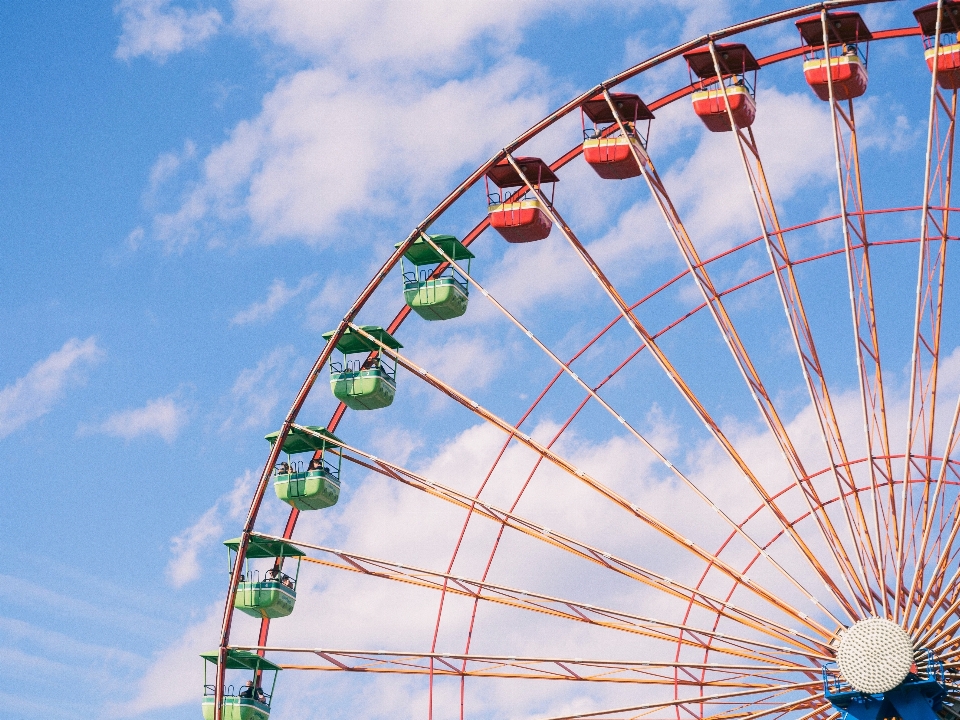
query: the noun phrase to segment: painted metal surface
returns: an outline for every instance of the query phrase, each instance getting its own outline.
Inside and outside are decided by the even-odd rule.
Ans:
[[[317,510],[334,506],[338,502],[340,491],[340,482],[328,469],[319,469],[296,473],[276,473],[273,484],[276,496],[284,502],[299,510]]]
[[[274,618],[285,617],[291,614],[295,606],[296,592],[292,588],[288,587],[279,580],[264,580],[259,582],[243,581],[239,584],[234,604],[237,609],[251,616],[259,618]]]
[[[453,277],[448,276],[433,279],[405,282],[403,291],[406,304],[425,320],[431,321],[451,319],[462,316],[466,312],[468,304],[468,291],[466,286]]]
[[[269,707],[250,698],[241,698],[234,696],[228,696],[223,699],[223,706],[219,713],[222,720],[267,720],[270,714]],[[202,712],[204,720],[215,720],[215,699],[211,697],[204,697],[202,705]]]
[[[721,89],[717,88],[699,90],[693,93],[692,100],[694,111],[710,132],[728,132],[736,128],[746,128],[752,125],[756,116],[756,103],[746,87],[735,85]],[[728,117],[727,102],[729,102],[731,112],[733,116],[733,125]]]
[[[389,406],[393,402],[396,392],[396,381],[384,368],[378,366],[362,369],[331,372],[330,383],[334,396],[348,407],[355,410],[373,410]]]
[[[803,67],[805,79],[820,100],[830,101],[830,84],[837,100],[849,100],[862,96],[867,90],[868,78],[866,68],[858,56],[854,54],[826,59],[817,59],[805,61]]]

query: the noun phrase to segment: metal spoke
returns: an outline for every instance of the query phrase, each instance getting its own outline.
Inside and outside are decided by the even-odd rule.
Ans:
[[[691,639],[681,641],[693,647],[707,647],[707,638],[715,652],[774,666],[788,667],[797,671],[810,671],[815,665],[800,665],[785,660],[781,655],[801,658],[812,663],[829,661],[830,655],[765,642],[758,640],[606,608],[567,599],[563,599],[527,590],[521,590],[487,582],[378,559],[296,540],[298,547],[307,548],[337,557],[341,562],[306,556],[304,561],[328,567],[476,599],[522,610],[535,612],[558,618],[636,634],[671,643],[677,642],[677,636],[669,631],[688,634]]]
[[[565,535],[551,530],[505,510],[422,477],[413,472],[344,443],[326,438],[328,442],[369,461],[369,464],[345,454],[344,458],[466,509],[510,527],[530,536],[637,580],[671,596],[687,600],[693,599],[699,606],[711,613],[719,613],[740,624],[758,630],[807,650],[817,648],[830,652],[824,641],[762,617],[753,612],[720,600],[708,593],[688,586]],[[829,633],[811,619],[789,608],[782,600],[777,600],[774,605],[824,637],[829,637]],[[727,567],[737,576],[737,571],[714,556],[707,554],[706,561],[721,567]],[[743,584],[759,594],[760,586],[741,574]],[[314,433],[307,427],[296,425],[297,429],[307,434]]]
[[[816,522],[825,543],[830,550],[851,596],[858,597],[851,583],[851,576],[856,582],[856,573],[842,548],[842,544],[827,513],[823,510],[813,483],[802,481],[809,476],[751,359],[738,334],[718,292],[657,172],[651,157],[641,145],[630,143],[629,148],[685,260],[690,276],[695,280],[704,300],[724,338],[726,344],[760,410],[765,422],[779,444],[784,459],[793,472],[794,484],[799,490]],[[621,132],[627,135],[627,127],[606,89],[605,98]]]
[[[876,542],[877,581],[883,616],[887,615],[886,569],[887,557],[893,558],[897,540],[890,541],[880,527],[892,527],[896,534],[896,507],[884,392],[866,220],[864,209],[858,142],[853,99],[848,99],[846,112],[836,97],[829,55],[828,13],[824,7],[821,11],[821,30],[824,42],[824,55],[828,69],[826,73],[841,215],[841,222],[855,339],[855,345],[868,463],[873,501]],[[888,489],[886,506],[881,500],[879,488],[884,483]],[[875,455],[886,457],[885,461],[879,462]]]
[[[507,158],[518,174],[525,182],[529,190],[535,194],[544,210],[561,231],[624,317],[650,350],[659,364],[682,394],[727,454],[738,466],[768,507],[773,516],[788,533],[796,546],[848,615],[854,618],[855,612],[809,546],[789,524],[781,509],[773,502],[766,490],[738,452],[664,354],[653,337],[638,320],[627,304],[604,275],[602,271],[544,195],[525,175],[512,156],[508,154]],[[834,621],[841,624],[834,614],[812,595],[807,598]]]
[[[280,665],[285,669],[343,672],[386,673],[464,677],[482,677],[507,679],[580,681],[672,686],[677,683],[672,674],[656,673],[657,669],[671,669],[679,664],[650,661],[588,660],[578,658],[524,657],[495,655],[337,649],[236,645],[234,649],[262,652],[315,655],[323,663],[310,665],[285,662]],[[730,688],[737,688],[736,696],[768,692],[779,685],[731,679],[721,677],[706,683],[692,681],[680,682],[680,686]],[[724,676],[727,672],[755,669],[748,665],[736,666],[706,663],[703,667]],[[794,668],[784,667],[773,672],[796,672]],[[802,684],[783,685],[778,686],[793,689]]]
[[[613,709],[553,717],[548,720],[576,720],[580,718],[597,718],[616,714],[661,708],[674,707],[688,703],[697,704],[705,704],[711,701],[724,700],[757,694],[757,690],[742,690],[690,698],[669,700]],[[822,686],[822,680],[766,686],[761,692],[787,692]]]
[[[646,438],[604,400],[556,355],[479,283],[442,250],[428,235],[424,234],[423,238],[452,267],[472,284],[499,310],[542,350],[556,364],[624,427],[629,432],[647,448],[664,465],[730,526],[739,535],[751,545],[787,579],[808,598],[813,597],[812,593],[778,562],[751,536],[694,483],[669,460]]]
[[[796,609],[760,585],[700,546],[600,482],[477,403],[413,363],[355,325],[351,325],[351,329],[379,347],[380,351],[410,372],[434,387],[472,412],[496,426],[573,477],[584,483],[614,503],[643,521],[653,529],[701,559],[714,565],[731,578],[810,628],[826,636],[831,635],[824,627],[804,613]],[[817,598],[808,594],[807,598],[828,616],[836,620],[832,614]]]
[[[816,412],[820,431],[840,497],[847,497],[842,488],[855,488],[856,484],[849,467],[847,455],[794,272],[752,130],[748,127],[745,133],[736,123],[723,79],[724,75],[717,56],[715,44],[712,39],[708,45],[724,100],[726,110],[749,186],[763,237],[812,404]],[[841,505],[861,575],[855,578],[868,608],[873,601],[868,587],[867,564],[881,586],[881,578],[863,509],[858,496],[853,495],[854,508],[850,508],[845,500]],[[855,613],[850,619],[858,619]]]
[[[923,610],[934,590],[942,580],[948,566],[953,544],[960,529],[960,495],[957,495],[948,515],[953,518],[949,535],[943,546],[929,578],[926,579],[926,588],[916,606],[916,614],[908,625],[908,631],[916,631]],[[950,467],[950,457],[960,438],[957,427],[960,420],[960,396],[958,398],[948,434],[947,446],[942,457],[930,510],[924,520],[920,547],[925,548],[933,528],[932,515],[933,509],[938,506],[940,497],[945,485],[947,472]],[[912,582],[907,597],[912,597],[920,590],[926,569],[925,559],[921,557],[915,568]],[[928,624],[936,607],[927,614]],[[942,536],[942,529],[937,535],[938,541]],[[905,619],[910,620],[909,614],[905,614]]]
[[[923,548],[907,547],[908,540],[913,540],[913,533],[907,536],[907,515],[912,512],[914,500],[911,484],[915,458],[921,457],[920,477],[923,497],[919,507],[926,524],[932,465],[942,309],[949,222],[953,163],[957,92],[953,90],[949,102],[944,98],[938,85],[938,62],[933,62],[920,233],[920,248],[911,367],[906,443],[899,527],[902,540],[897,557],[897,576],[904,577],[908,552],[913,549],[917,565],[922,565]],[[903,597],[898,583],[895,608],[897,616],[909,617],[915,596],[912,592]],[[943,4],[939,0],[934,43],[934,58],[939,51]],[[946,208],[938,212],[933,207]]]

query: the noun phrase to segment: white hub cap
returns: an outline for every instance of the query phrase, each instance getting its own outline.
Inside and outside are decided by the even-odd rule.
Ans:
[[[911,639],[899,625],[887,619],[874,617],[857,622],[841,635],[837,656],[838,665],[843,678],[855,689],[863,693],[878,694],[888,692],[900,684],[906,677],[913,663],[914,650]]]

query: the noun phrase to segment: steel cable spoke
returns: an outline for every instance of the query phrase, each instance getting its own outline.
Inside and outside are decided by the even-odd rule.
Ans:
[[[805,613],[796,609],[753,580],[739,573],[729,564],[721,560],[675,530],[545,447],[461,393],[413,363],[354,324],[351,329],[379,347],[380,351],[413,374],[434,387],[469,410],[496,426],[573,477],[579,480],[646,523],[650,527],[703,560],[714,564],[723,572],[765,600],[816,632],[828,637],[831,633]],[[808,595],[808,599],[827,615],[834,617],[814,596]]]

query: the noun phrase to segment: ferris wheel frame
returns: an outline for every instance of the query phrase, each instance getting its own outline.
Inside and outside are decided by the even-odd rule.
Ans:
[[[772,648],[782,641],[820,665],[833,661],[834,649],[827,640],[836,632],[752,582],[746,573],[759,558],[776,564],[766,550],[783,535],[804,548],[797,524],[813,518],[839,566],[840,583],[809,550],[804,552],[842,609],[838,617],[784,567],[779,571],[839,627],[868,615],[890,616],[912,631],[944,607],[944,597],[931,604],[933,584],[920,588],[926,568],[921,561],[905,579],[908,523],[914,523],[912,486],[922,482],[925,503],[948,485],[960,485],[960,463],[949,458],[959,439],[960,401],[953,415],[945,453],[938,457],[933,449],[945,266],[950,206],[956,90],[946,97],[937,84],[937,63],[933,65],[923,201],[917,206],[868,210],[863,205],[852,101],[837,100],[831,80],[829,91],[840,213],[781,228],[751,129],[741,129],[730,115],[742,165],[749,181],[762,234],[708,259],[700,258],[645,148],[630,149],[687,263],[688,268],[632,304],[622,297],[540,188],[528,180],[522,192],[533,192],[620,313],[569,361],[556,355],[449,256],[443,266],[457,269],[558,366],[557,373],[518,423],[507,422],[353,324],[358,313],[413,243],[424,238],[433,223],[497,164],[506,161],[526,180],[513,152],[591,99],[605,98],[616,119],[613,130],[627,131],[613,104],[610,91],[646,71],[698,49],[708,49],[730,114],[717,48],[718,42],[754,29],[819,13],[824,24],[824,51],[829,58],[826,24],[828,12],[893,0],[831,0],[767,15],[686,42],[640,63],[591,88],[541,120],[470,174],[400,243],[343,316],[307,376],[285,418],[260,477],[241,535],[224,611],[217,668],[215,718],[221,720],[227,654],[231,650],[311,653],[325,664],[299,667],[324,670],[421,673],[429,676],[432,709],[433,677],[490,677],[674,684],[674,701],[576,715],[570,717],[618,717],[650,709],[705,704],[709,653],[715,642],[731,642],[717,629],[721,618],[729,615],[769,635]],[[430,652],[416,653],[269,647],[269,618],[262,621],[257,646],[230,645],[234,595],[241,580],[242,563],[272,472],[290,430],[310,433],[296,418],[342,335],[349,330],[378,344],[377,351],[507,434],[501,454],[512,441],[526,446],[699,556],[709,565],[698,585],[687,586],[662,578],[635,564],[538,525],[479,499],[453,490],[345,443],[339,445],[345,459],[466,509],[465,528],[474,514],[498,521],[501,535],[507,526],[687,600],[688,612],[681,624],[598,607],[451,574],[456,548],[447,572],[432,571],[297,541],[327,559],[305,558],[332,567],[434,588],[441,593],[438,630],[447,593],[474,598],[474,617],[480,599],[661,638],[667,627],[678,647],[674,663],[474,655],[437,653],[435,637]],[[586,398],[558,433],[557,438],[590,399],[600,404],[692,490],[711,503],[689,479],[598,395],[598,390],[643,349],[653,354],[712,434],[760,493],[762,503],[740,523],[714,509],[731,528],[728,538],[716,553],[699,547],[568,462],[519,428],[560,376],[568,375],[586,392]],[[702,309],[712,314],[810,508],[795,518],[785,515],[673,366],[656,342],[665,333]],[[727,295],[771,276],[776,281],[830,461],[829,467],[807,471],[722,302]],[[867,456],[848,457],[792,268],[839,254],[845,255],[850,285]],[[888,435],[868,248],[913,243],[920,245],[906,449],[895,454]],[[637,332],[641,345],[595,388],[587,385],[569,365],[621,320]],[[649,330],[634,316],[635,309],[686,276],[695,279],[704,301],[661,329]],[[709,273],[711,263],[754,244],[763,244],[770,256],[772,269],[729,287],[716,288]],[[800,259],[790,257],[783,239],[788,233],[840,220],[845,246]],[[919,237],[868,242],[864,220],[874,213],[921,213]],[[730,600],[737,588],[747,588],[777,606],[807,629],[803,634],[737,607]],[[782,525],[779,534],[760,546],[743,526],[762,509],[772,512]],[[750,541],[757,553],[746,569],[732,566],[720,557],[723,547],[737,537]],[[859,501],[861,493],[877,494],[885,488],[895,517],[869,517]],[[733,581],[727,597],[715,597],[702,588],[706,574],[717,567]],[[856,551],[852,556],[825,508],[834,502],[840,506]],[[757,59],[761,68],[806,55],[818,48],[803,45]],[[956,522],[933,567],[939,583],[956,552],[949,552],[960,525]],[[717,615],[712,630],[684,625],[694,607],[708,608]],[[871,42],[921,35],[919,26],[873,31]],[[931,537],[946,528],[925,512],[919,545],[922,558]],[[838,495],[824,500],[813,491],[813,477],[833,475]],[[693,83],[647,104],[653,112],[694,93]],[[944,649],[946,613],[923,637]],[[555,173],[584,151],[579,144],[548,166]],[[704,649],[701,664],[680,660],[686,643]],[[758,694],[755,688],[714,693],[719,702]],[[461,242],[468,247],[491,224],[487,216]],[[869,468],[870,485],[857,484],[852,469],[863,463]],[[291,539],[300,512],[293,508],[280,539]],[[411,312],[405,305],[385,330],[394,334]],[[821,704],[801,718],[839,717]],[[346,411],[342,402],[326,427],[332,434]],[[678,695],[683,686],[700,687],[701,696],[683,699]],[[886,551],[880,545],[881,525],[896,539]],[[826,686],[826,676],[790,688]],[[784,664],[783,672],[810,672],[811,667]],[[960,666],[960,650],[951,650],[943,658]],[[895,478],[894,460],[904,463],[904,477]],[[699,678],[681,679],[683,670],[700,670]],[[889,565],[900,582],[888,589]],[[750,663],[726,669],[746,673]],[[935,486],[930,488],[936,463],[940,463]],[[810,708],[801,701],[787,710]],[[743,712],[738,718],[769,715]],[[748,660],[759,652],[743,650]]]

